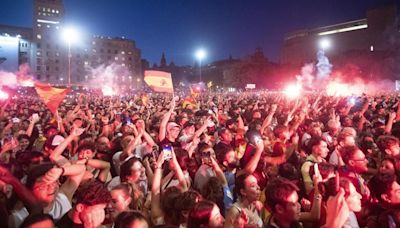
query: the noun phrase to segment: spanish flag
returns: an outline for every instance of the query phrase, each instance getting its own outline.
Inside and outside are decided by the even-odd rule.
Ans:
[[[45,84],[36,82],[34,85],[35,88],[37,93],[41,99],[46,105],[51,112],[55,115],[57,110],[67,93],[71,91],[70,89],[64,89],[52,87],[48,84]]]
[[[197,107],[197,105],[196,100],[191,96],[186,97],[183,101],[182,106],[184,108],[188,108],[188,106],[192,106],[191,107],[196,109]]]
[[[142,104],[147,107],[147,106],[149,102],[149,98],[147,94],[143,94],[141,98]]]
[[[160,92],[173,93],[173,86],[171,74],[167,72],[157,71],[145,71],[144,74],[144,80],[148,86],[152,89],[157,92]]]

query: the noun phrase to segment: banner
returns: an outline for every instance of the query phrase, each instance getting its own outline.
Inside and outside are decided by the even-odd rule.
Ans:
[[[171,74],[167,72],[157,71],[145,71],[144,74],[144,80],[149,87],[153,90],[157,92],[160,92],[173,93],[173,86]]]

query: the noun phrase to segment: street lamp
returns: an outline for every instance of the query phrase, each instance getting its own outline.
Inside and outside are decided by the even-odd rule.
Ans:
[[[71,27],[68,27],[63,30],[63,37],[66,42],[67,42],[68,46],[68,86],[72,85],[71,84],[71,57],[72,59],[71,50],[71,43],[77,41],[78,35],[78,34],[77,30]]]
[[[206,56],[206,54],[205,50],[201,49],[198,49],[195,54],[196,59],[199,61],[199,66],[200,78],[200,82],[202,82],[202,71],[200,70],[202,70],[201,66],[202,67],[201,65],[202,61]]]
[[[320,40],[319,42],[319,46],[324,52],[327,48],[328,50],[331,46],[331,41],[329,39],[325,38],[324,38]]]

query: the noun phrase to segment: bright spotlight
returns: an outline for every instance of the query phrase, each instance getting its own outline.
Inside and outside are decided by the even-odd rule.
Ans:
[[[9,95],[5,92],[1,90],[0,91],[0,100],[5,100],[9,98]]]
[[[206,57],[206,53],[205,50],[201,49],[197,50],[195,54],[196,58],[200,61],[204,59]]]
[[[299,85],[289,85],[284,89],[283,93],[284,92],[288,98],[294,99],[299,97],[301,93],[301,86]]]
[[[73,43],[77,41],[78,39],[78,32],[75,28],[71,27],[66,27],[63,31],[63,37],[65,41],[69,43]]]
[[[322,38],[319,42],[319,45],[322,50],[325,50],[330,48],[331,46],[331,41],[329,39],[325,38],[323,40]]]

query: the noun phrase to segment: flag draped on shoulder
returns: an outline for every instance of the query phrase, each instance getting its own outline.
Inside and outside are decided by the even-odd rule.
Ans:
[[[144,74],[144,80],[149,87],[153,90],[157,92],[162,92],[173,93],[173,86],[171,74],[167,72],[159,71],[145,71]]]
[[[46,105],[51,112],[55,115],[58,108],[61,103],[68,92],[72,91],[71,90],[67,88],[68,89],[57,88],[53,87],[48,84],[45,84],[36,82],[34,85],[35,88],[37,93],[41,99]]]

